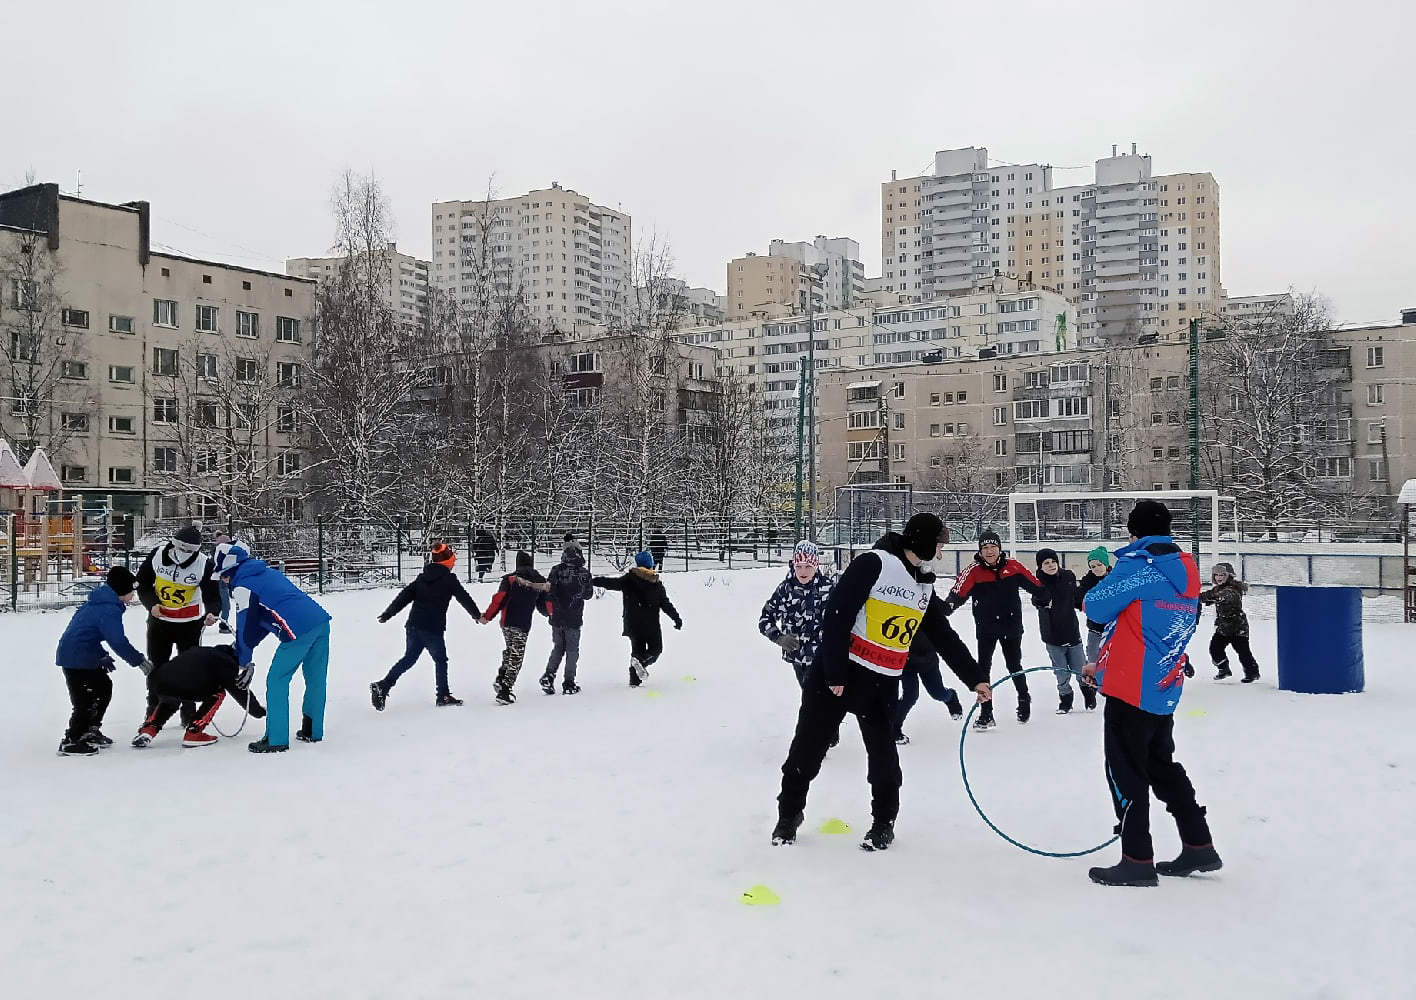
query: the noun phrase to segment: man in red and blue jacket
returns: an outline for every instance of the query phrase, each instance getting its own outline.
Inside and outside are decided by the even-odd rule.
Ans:
[[[1181,876],[1220,869],[1222,863],[1214,848],[1203,808],[1196,803],[1195,791],[1182,765],[1174,759],[1173,714],[1182,694],[1187,659],[1184,651],[1198,624],[1199,571],[1193,558],[1176,545],[1170,535],[1172,516],[1163,502],[1142,500],[1127,519],[1132,542],[1117,552],[1117,567],[1088,593],[1083,606],[1088,619],[1107,626],[1096,664],[1087,664],[1083,674],[1097,682],[1104,697],[1104,743],[1107,774],[1122,843],[1122,859],[1116,866],[1090,869],[1091,880],[1104,885],[1157,885],[1157,874]],[[1183,847],[1176,860],[1155,865],[1149,825],[1149,797],[1152,790],[1175,818]]]

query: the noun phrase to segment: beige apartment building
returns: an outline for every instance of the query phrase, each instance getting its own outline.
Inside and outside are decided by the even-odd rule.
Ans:
[[[750,254],[731,261],[727,264],[727,318],[732,321],[748,320],[756,316],[772,317],[803,314],[807,311],[808,298],[812,293],[812,285],[801,262],[791,257]],[[824,305],[818,288],[813,309]]]
[[[500,295],[523,290],[530,315],[544,331],[587,337],[623,324],[631,294],[631,219],[628,214],[591,202],[587,197],[557,184],[512,198],[435,202],[431,209],[433,256],[429,282],[467,307],[476,301],[478,274],[489,273]],[[484,254],[491,258],[488,268],[478,271]]]
[[[424,326],[427,319],[429,262],[398,252],[396,243],[391,242],[382,257],[389,274],[389,283],[384,299],[387,305],[398,312],[400,326],[406,331],[416,331]],[[306,277],[318,282],[333,276],[345,259],[344,257],[321,257],[317,258],[294,258],[286,261],[286,274],[293,276]]]
[[[153,251],[148,203],[106,204],[60,194],[57,184],[41,184],[0,195],[0,324],[8,333],[0,427],[22,449],[45,447],[67,493],[110,497],[118,511],[217,520],[226,517],[222,496],[231,483],[231,466],[265,479],[264,488],[277,492],[272,505],[292,518],[302,515],[302,480],[293,409],[279,407],[281,392],[296,385],[308,356],[315,283],[307,277],[283,275]],[[189,459],[206,466],[195,482],[209,485],[210,493],[173,495],[172,483]],[[37,371],[53,370],[53,380],[36,382],[32,399],[16,397],[14,384]],[[188,455],[195,438],[223,442],[221,454]],[[38,270],[26,272],[25,258],[39,262]],[[37,333],[26,344],[26,324]],[[39,419],[24,419],[31,407]]]
[[[1079,307],[1082,345],[1133,341],[1152,333],[1160,340],[1182,335],[1190,319],[1221,315],[1219,187],[1210,173],[1153,175],[1150,156],[1139,154],[1133,144],[1130,154],[1117,152],[1096,162],[1092,181],[1057,187],[1050,164],[991,164],[986,148],[975,147],[937,152],[933,174],[887,182],[882,188],[883,291],[920,301],[965,288],[992,274],[1013,274],[1065,295]]]

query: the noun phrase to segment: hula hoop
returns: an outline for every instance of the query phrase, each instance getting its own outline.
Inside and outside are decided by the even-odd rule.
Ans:
[[[1073,858],[1085,856],[1102,850],[1119,840],[1118,834],[1098,845],[1084,850],[1065,852],[1048,851],[1033,847],[1010,836],[999,828],[988,816],[980,806],[973,792],[968,777],[964,751],[965,741],[979,703],[975,702],[965,717],[959,743],[959,760],[964,787],[971,803],[978,814],[992,831],[1009,843],[1023,850],[1040,856],[1056,858]],[[1039,666],[1011,673],[989,684],[991,689],[995,689],[1003,682],[1031,672],[1054,670],[1049,666]],[[1078,671],[1071,671],[1079,676]]]

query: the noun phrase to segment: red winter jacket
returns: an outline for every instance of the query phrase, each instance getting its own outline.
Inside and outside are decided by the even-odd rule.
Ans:
[[[953,590],[945,602],[946,612],[951,613],[971,598],[978,637],[999,639],[1022,635],[1024,630],[1020,589],[1025,589],[1034,596],[1045,592],[1044,588],[1028,569],[1014,559],[1003,557],[998,565],[989,567],[976,554],[974,564],[957,580]]]

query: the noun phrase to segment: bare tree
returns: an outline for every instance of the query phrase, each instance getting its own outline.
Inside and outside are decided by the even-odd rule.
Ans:
[[[932,505],[917,498],[916,509],[932,507],[947,524],[964,525],[971,529],[975,537],[984,528],[996,526],[1006,514],[1008,489],[998,485],[999,467],[995,456],[983,446],[982,439],[973,432],[958,437],[938,448],[929,458],[929,469],[919,483],[923,490],[940,494],[939,499]]]

